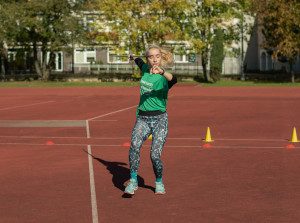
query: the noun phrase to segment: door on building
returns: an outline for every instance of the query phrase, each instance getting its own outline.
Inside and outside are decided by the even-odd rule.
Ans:
[[[58,52],[56,53],[55,53],[54,68],[55,71],[63,71],[63,54],[62,52]]]
[[[63,52],[58,52],[54,53],[54,64],[53,71],[63,71]],[[49,64],[50,55],[49,51],[47,54],[47,60]]]

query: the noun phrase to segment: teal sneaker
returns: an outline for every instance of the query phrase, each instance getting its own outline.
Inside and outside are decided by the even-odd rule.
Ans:
[[[155,182],[155,194],[160,194],[161,195],[166,193],[164,186],[165,185],[161,182]]]
[[[126,188],[125,189],[124,193],[128,194],[133,195],[136,190],[138,189],[138,185],[136,181],[136,180],[131,178]]]

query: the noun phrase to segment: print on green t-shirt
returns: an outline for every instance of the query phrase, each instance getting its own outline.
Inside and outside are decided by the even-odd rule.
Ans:
[[[166,111],[166,109],[168,93],[169,88],[168,87],[168,82],[165,77],[164,77],[159,74],[154,74],[150,75],[150,71],[148,65],[144,64],[142,68],[142,71],[143,75],[140,82],[140,101],[139,106],[137,110],[137,115],[139,110],[146,111],[156,111],[158,110],[164,112]]]

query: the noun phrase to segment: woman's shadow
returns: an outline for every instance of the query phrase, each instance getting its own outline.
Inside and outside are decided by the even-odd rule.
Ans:
[[[124,183],[130,179],[130,171],[127,167],[123,167],[128,164],[120,162],[114,162],[106,161],[100,158],[96,157],[84,150],[87,154],[91,156],[96,160],[105,166],[106,166],[107,170],[112,174],[112,181],[115,187],[119,189],[124,193],[125,187]],[[145,185],[144,180],[141,176],[137,175],[138,181],[138,186],[140,187],[149,189],[155,192],[155,188],[151,186],[147,185]],[[127,198],[131,198],[132,196],[125,193],[121,197]]]

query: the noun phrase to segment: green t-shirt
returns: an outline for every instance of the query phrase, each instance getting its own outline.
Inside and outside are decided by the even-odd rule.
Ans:
[[[161,74],[154,74],[150,75],[150,70],[148,64],[143,64],[142,69],[143,76],[142,77],[140,83],[140,99],[139,106],[136,113],[138,115],[139,110],[146,111],[156,111],[158,110],[164,112],[166,111],[167,100],[169,88],[168,86],[168,82],[165,77],[160,75]]]

